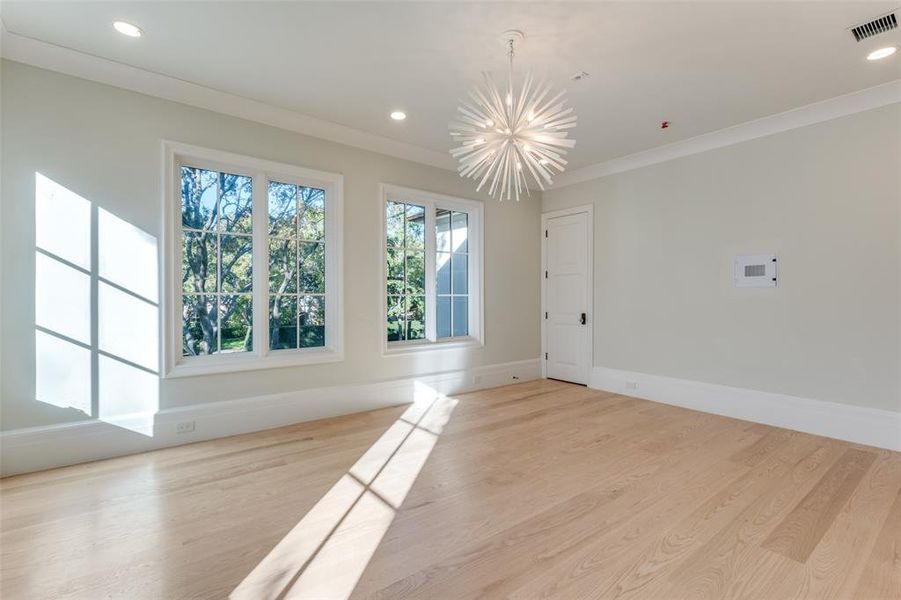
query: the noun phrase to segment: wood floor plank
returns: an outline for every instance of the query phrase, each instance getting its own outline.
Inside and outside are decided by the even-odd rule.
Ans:
[[[687,598],[716,600],[733,596],[728,586],[730,582],[742,580],[754,550],[773,527],[783,518],[838,459],[842,453],[842,447],[827,440],[819,440],[820,444],[807,456],[800,461],[780,480],[755,500],[709,540],[669,571],[668,575],[660,581],[658,588],[668,595],[680,594]]]
[[[899,597],[901,455],[546,380],[459,395],[444,424],[424,420],[413,445],[400,445],[392,455],[389,432],[404,418],[418,424],[412,408],[395,407],[0,480],[0,597],[14,599],[224,599],[255,572],[251,597],[260,600],[317,595],[328,598],[540,598],[860,598],[871,600]],[[371,478],[377,471],[386,473],[378,485],[366,489],[356,512],[333,502],[337,482]],[[300,526],[309,515],[319,515],[321,541]],[[765,540],[785,553],[764,547]]]
[[[855,588],[866,566],[867,558],[872,556],[878,541],[885,542],[892,536],[891,527],[886,520],[891,509],[892,498],[896,497],[901,486],[901,461],[894,460],[894,452],[878,451],[878,457],[804,564],[794,568],[785,568],[790,561],[784,561],[782,567],[776,571],[767,587],[767,595],[771,597],[791,596],[798,599],[817,600],[848,598],[899,598],[901,594],[885,595],[885,590],[870,590],[870,596],[855,595]],[[876,582],[891,582],[889,572],[871,578]]]
[[[431,564],[380,589],[376,582],[385,578],[361,581],[360,597],[367,596],[368,590],[377,589],[373,597],[386,598],[411,597],[432,597],[452,580],[455,592],[467,596],[487,595],[498,596],[506,594],[506,588],[513,585],[516,578],[564,558],[599,536],[625,529],[627,521],[650,511],[652,507],[666,501],[666,490],[682,489],[685,494],[680,498],[687,500],[688,490],[694,490],[699,497],[710,493],[711,482],[734,475],[735,468],[721,469],[715,467],[715,460],[682,464],[680,460],[697,452],[698,446],[692,446],[683,453],[674,448],[665,461],[644,457],[644,461],[608,481],[603,481],[588,497],[596,499],[583,519],[569,519],[549,528],[548,522],[570,512],[553,506],[523,521],[511,521],[509,526],[490,537],[477,547],[460,547],[451,552],[431,552]],[[726,448],[742,442],[734,431],[720,432],[715,440],[703,440],[710,449]],[[387,570],[377,554],[370,570],[380,574]],[[586,499],[580,494],[572,499],[581,503]],[[437,562],[435,556],[444,554]]]
[[[840,458],[790,514],[778,525],[764,542],[763,547],[802,563],[805,562],[876,458],[876,453],[850,448]]]
[[[892,506],[883,524],[882,529],[871,553],[868,558],[864,572],[860,579],[855,593],[857,598],[863,598],[875,600],[887,600],[901,598],[901,489],[899,489]]]

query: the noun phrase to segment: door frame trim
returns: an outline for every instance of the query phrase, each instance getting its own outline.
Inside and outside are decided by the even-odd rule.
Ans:
[[[544,276],[547,264],[547,239],[545,235],[549,219],[583,213],[587,213],[588,217],[587,254],[587,272],[588,300],[587,315],[588,337],[588,363],[585,375],[586,384],[590,380],[593,364],[593,320],[594,298],[593,275],[593,248],[594,244],[593,231],[593,204],[587,204],[541,213],[541,227],[539,232],[541,243],[541,259],[539,275],[540,283],[540,312],[539,317],[541,325],[540,329],[541,347],[540,361],[542,378],[547,378],[547,362],[544,357],[547,350],[547,343],[546,320],[544,316],[546,309],[546,293],[547,281]]]

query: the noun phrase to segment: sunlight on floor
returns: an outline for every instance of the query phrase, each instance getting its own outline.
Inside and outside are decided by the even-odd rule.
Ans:
[[[258,565],[230,595],[231,600],[293,598],[323,598],[336,599],[349,597],[429,456],[458,401],[440,394],[428,386],[417,382],[414,402],[385,432]]]

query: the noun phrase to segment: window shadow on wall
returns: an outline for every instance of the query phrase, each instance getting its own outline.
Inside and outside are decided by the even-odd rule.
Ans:
[[[40,173],[35,174],[35,400],[58,407],[75,410],[84,415],[147,436],[153,436],[154,416],[158,410],[159,388],[159,326],[158,243],[156,238]]]

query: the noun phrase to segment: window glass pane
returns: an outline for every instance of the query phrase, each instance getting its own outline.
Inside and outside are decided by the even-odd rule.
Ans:
[[[218,326],[217,315],[215,310],[216,304],[215,296],[189,295],[183,295],[183,313],[182,317],[183,333],[182,338],[183,356],[192,356],[212,354],[218,350]]]
[[[399,341],[404,339],[404,311],[405,296],[387,296],[387,337],[388,341]]]
[[[451,296],[438,296],[437,301],[437,336],[440,338],[451,337]]]
[[[425,242],[424,238],[425,232],[425,208],[421,206],[409,204],[406,207],[406,229],[405,244],[407,248],[423,249]]]
[[[250,292],[252,287],[252,238],[248,236],[220,235],[220,291],[235,292]]]
[[[296,186],[275,182],[269,182],[268,198],[269,236],[294,238],[296,234],[295,228],[297,215],[296,194]]]
[[[245,176],[222,173],[219,180],[220,190],[219,228],[221,231],[247,233],[252,233],[252,178]]]
[[[437,251],[442,252],[447,252],[451,251],[451,211],[440,209],[436,209],[436,243]]]
[[[206,232],[185,232],[183,236],[182,259],[182,282],[183,291],[200,293],[216,291],[217,261],[216,234]]]
[[[408,251],[406,253],[406,292],[411,294],[422,295],[425,293],[425,271],[424,252],[418,251]]]
[[[468,252],[468,214],[454,211],[452,225],[452,243],[454,252]]]
[[[298,257],[300,272],[300,292],[319,293],[325,293],[325,267],[324,244],[312,242],[301,242],[299,245],[299,257]]]
[[[325,294],[325,211],[326,193],[323,189],[272,182],[270,186],[269,210],[270,220],[270,234],[291,239],[279,240],[269,239],[270,293],[274,294],[270,299],[270,348],[275,349],[306,347],[320,347],[325,345],[325,326],[324,297],[310,294]],[[300,296],[280,296],[299,293],[308,294]]]
[[[451,254],[446,252],[438,252],[436,260],[436,268],[437,290],[438,294],[451,294]]]
[[[452,268],[453,294],[464,294],[468,293],[468,277],[467,273],[468,261],[468,255],[454,253],[451,262]]]
[[[402,294],[404,290],[404,254],[403,250],[389,247],[387,250],[387,293],[391,295]]]
[[[252,350],[252,303],[249,295],[222,295],[219,305],[221,329],[220,349],[222,353],[247,352]]]
[[[410,340],[425,339],[425,296],[407,296],[406,331],[406,339]]]
[[[301,296],[299,305],[300,341],[300,347],[320,347],[325,346],[325,313],[324,298],[321,296]]]
[[[390,246],[400,247],[404,245],[404,204],[388,201],[386,207],[386,222],[387,244],[390,248]]]
[[[468,296],[453,296],[453,337],[468,336]]]
[[[296,296],[270,296],[269,309],[270,336],[269,346],[271,350],[282,349],[292,349],[297,348],[297,317],[296,308],[297,300]]]
[[[306,240],[320,240],[324,238],[325,192],[321,189],[300,186],[298,190],[299,234],[300,238]]]
[[[269,244],[269,280],[270,292],[279,294],[288,293],[295,293],[297,289],[297,245],[294,240],[270,239]]]
[[[191,167],[181,167],[181,182],[182,222],[184,227],[196,229],[214,229],[216,222],[216,208],[218,197],[218,173]]]

